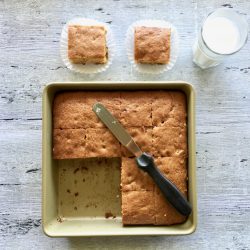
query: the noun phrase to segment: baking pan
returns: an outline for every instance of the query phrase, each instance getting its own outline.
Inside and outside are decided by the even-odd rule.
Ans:
[[[192,85],[186,82],[177,81],[173,82],[84,82],[50,83],[44,88],[43,95],[42,162],[42,224],[45,234],[52,237],[91,236],[148,235],[184,235],[193,233],[196,229],[197,217],[196,178],[195,180],[196,170],[195,159],[196,155],[195,144],[195,94]],[[106,159],[87,159],[65,160],[54,160],[52,157],[52,113],[53,99],[55,94],[60,91],[87,90],[94,90],[98,91],[107,90],[160,90],[158,89],[171,90],[182,90],[187,95],[188,117],[188,194],[189,200],[193,208],[193,212],[183,224],[167,226],[123,226],[121,218],[120,177],[120,158]]]

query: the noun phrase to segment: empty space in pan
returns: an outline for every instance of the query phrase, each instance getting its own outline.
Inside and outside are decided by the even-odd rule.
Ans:
[[[121,163],[119,158],[90,158],[88,159],[58,160],[57,164],[58,170],[58,217],[63,220],[74,219],[115,219],[121,216],[120,172],[120,167]]]

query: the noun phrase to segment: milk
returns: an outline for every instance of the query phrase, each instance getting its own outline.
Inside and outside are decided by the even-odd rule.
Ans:
[[[210,20],[209,18],[204,24],[202,30],[202,34],[204,41],[209,48],[215,52],[221,54],[230,54],[236,51],[239,45],[240,39],[240,33],[237,26],[230,20],[228,18],[222,17],[215,17]]]
[[[247,37],[247,25],[246,21],[235,12],[231,10],[224,8],[220,8],[208,16],[204,23],[196,41],[193,47],[193,60],[196,64],[202,68],[208,68],[219,64],[229,55],[236,52],[243,46],[246,41]]]

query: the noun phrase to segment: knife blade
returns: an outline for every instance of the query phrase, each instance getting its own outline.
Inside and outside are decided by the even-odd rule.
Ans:
[[[137,157],[141,155],[143,153],[142,152],[131,136],[124,128],[116,118],[100,103],[97,103],[93,105],[93,110],[95,113],[99,118],[109,129],[118,140],[123,145],[132,153]]]
[[[155,165],[153,157],[149,154],[141,151],[141,150],[131,137],[119,122],[101,103],[94,104],[92,109],[99,118],[109,129],[113,134],[120,142],[123,145],[131,152],[136,156],[136,162],[139,168],[143,170],[149,174],[156,184],[160,189],[167,200],[182,214],[186,216],[192,212],[192,208],[191,206],[184,196],[176,186],[162,174],[160,170]]]

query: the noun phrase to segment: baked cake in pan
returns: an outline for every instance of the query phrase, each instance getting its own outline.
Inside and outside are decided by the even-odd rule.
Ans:
[[[186,97],[184,93],[179,91],[116,91],[110,92],[80,91],[78,92],[65,92],[59,93],[54,97],[53,114],[53,155],[54,159],[65,159],[99,157],[121,157],[121,183],[122,205],[122,217],[124,225],[141,225],[145,224],[164,225],[170,225],[184,222],[186,218],[180,214],[168,203],[150,177],[147,173],[137,167],[135,160],[131,153],[118,142],[118,141],[96,116],[92,109],[93,104],[97,102],[103,103],[116,118],[123,124],[142,150],[150,153],[154,156],[157,167],[161,170],[163,174],[173,182],[186,197],[187,195],[187,152]]]

